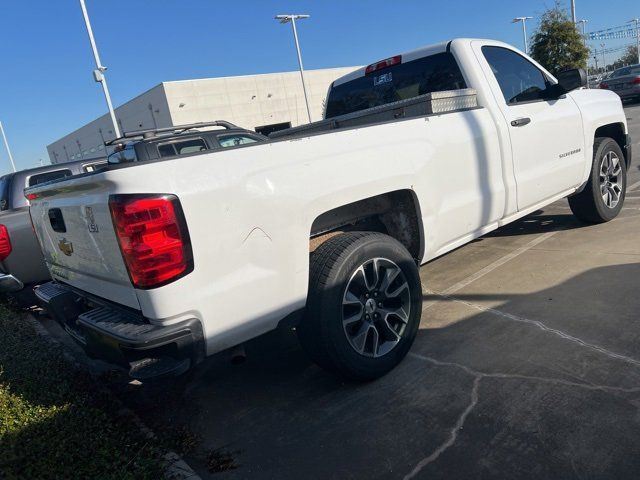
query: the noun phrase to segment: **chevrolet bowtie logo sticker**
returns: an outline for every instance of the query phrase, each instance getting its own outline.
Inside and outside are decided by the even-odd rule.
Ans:
[[[64,237],[59,243],[58,245],[60,250],[67,256],[71,256],[73,252],[73,246],[72,242],[67,241]]]

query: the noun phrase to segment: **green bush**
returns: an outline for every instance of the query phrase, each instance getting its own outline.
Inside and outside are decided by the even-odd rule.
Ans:
[[[20,313],[12,311],[5,304],[0,307],[0,478],[15,479],[157,479],[162,477],[163,466],[160,447],[155,440],[146,438],[132,420],[119,412],[119,404],[110,394],[97,387],[89,375],[73,367],[62,354],[61,347],[52,344],[36,334],[32,326],[23,320]]]

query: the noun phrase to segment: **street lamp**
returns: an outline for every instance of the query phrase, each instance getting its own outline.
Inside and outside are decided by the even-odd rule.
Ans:
[[[16,172],[16,168],[10,149],[1,120],[0,123],[0,132],[2,135],[5,147],[11,163],[14,172]]]
[[[572,21],[575,25],[577,23],[576,19],[577,19],[576,13],[575,0],[571,0],[571,11]]]
[[[86,27],[93,53],[96,65],[96,68],[93,72],[94,78],[96,82],[101,84],[103,89],[104,94],[108,109],[114,129],[115,137],[117,138],[122,137],[117,123],[108,88],[105,75],[104,74],[107,68],[102,65],[99,56],[88,14],[84,0],[79,0],[81,7]]]
[[[291,22],[298,59],[301,78],[304,96],[305,100],[309,123],[312,122],[310,109],[304,75],[304,71],[299,44],[295,20],[300,19],[306,19],[310,17],[309,15],[299,14],[288,14],[284,15],[276,15],[275,19],[280,21],[281,24],[285,24]]]
[[[588,20],[584,19],[582,19],[577,22],[581,24],[582,28],[583,45],[586,47],[587,46],[586,41],[587,43],[586,30],[586,23],[588,23]],[[589,85],[589,72],[588,61],[586,66],[587,80],[587,87],[590,88]]]
[[[534,18],[529,16],[524,16],[526,17],[517,17],[512,20],[512,23],[515,23],[522,22],[523,37],[524,43],[524,50],[527,55],[528,53],[527,35],[526,32],[526,20]]]
[[[583,37],[583,41],[586,47],[586,23],[588,23],[588,20],[584,19],[582,19],[577,22],[577,23],[581,24],[582,35]]]
[[[640,18],[635,18],[629,21],[631,22],[635,22],[636,30],[637,49],[638,61],[639,65],[640,63]]]
[[[605,48],[606,44],[602,43],[600,45],[602,49],[603,67],[604,72],[606,73],[607,69],[606,67]]]

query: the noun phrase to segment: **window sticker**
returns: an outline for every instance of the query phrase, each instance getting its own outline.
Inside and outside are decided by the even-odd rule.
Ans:
[[[382,85],[383,84],[392,82],[393,78],[392,77],[392,72],[388,72],[390,73],[383,74],[373,78],[374,86]]]

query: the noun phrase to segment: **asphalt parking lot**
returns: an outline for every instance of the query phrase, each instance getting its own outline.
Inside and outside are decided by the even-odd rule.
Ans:
[[[138,411],[144,410],[169,424],[184,424],[202,439],[202,451],[221,449],[231,452],[239,468],[211,475],[202,454],[185,458],[203,478],[234,479],[538,478],[637,478],[640,467],[640,323],[640,177],[640,107],[627,107],[636,158],[629,173],[627,201],[619,218],[605,225],[583,225],[574,218],[563,200],[434,261],[421,269],[425,299],[421,330],[408,358],[386,377],[368,384],[345,383],[318,368],[305,357],[292,332],[275,331],[247,344],[248,361],[241,365],[231,365],[221,356],[206,362],[181,384],[178,399],[161,388],[131,396]]]

